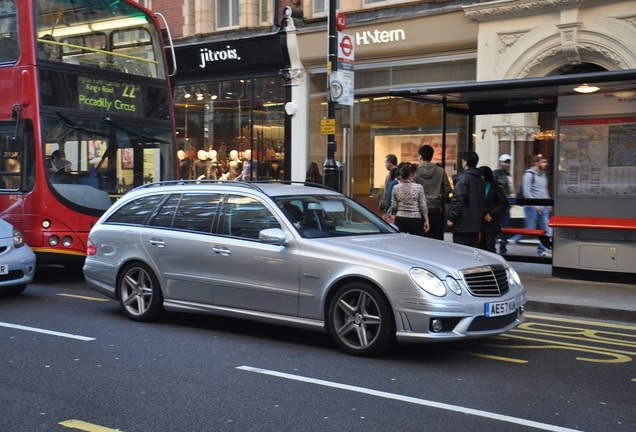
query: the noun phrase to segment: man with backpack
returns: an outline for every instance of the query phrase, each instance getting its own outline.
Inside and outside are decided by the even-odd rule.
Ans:
[[[550,199],[548,176],[546,172],[548,165],[548,160],[544,157],[540,155],[533,156],[533,165],[524,172],[522,179],[520,191],[518,198],[522,195],[525,199]],[[531,229],[536,229],[538,227],[546,232],[545,236],[552,236],[552,231],[548,224],[551,209],[549,206],[535,205],[524,205],[524,211],[525,221],[524,228]],[[537,254],[543,257],[551,257],[551,254],[541,241],[539,243]],[[516,242],[516,235],[510,242]]]
[[[430,229],[425,234],[426,237],[432,238],[440,240],[444,240],[444,206],[452,190],[446,173],[443,168],[432,162],[434,151],[433,147],[429,145],[423,145],[418,150],[418,159],[420,164],[416,169],[414,181],[421,184],[424,189],[427,204]]]

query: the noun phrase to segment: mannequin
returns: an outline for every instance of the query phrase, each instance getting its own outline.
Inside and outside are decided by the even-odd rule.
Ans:
[[[208,153],[204,150],[199,150],[197,153],[197,157],[198,159],[195,164],[195,175],[198,181],[199,180],[207,178],[208,166],[207,157],[208,159]]]
[[[249,148],[245,152],[245,160],[243,164],[243,170],[239,178],[239,180],[245,181],[249,181],[253,180],[252,173],[257,172],[257,161],[252,159],[252,152]]]
[[[186,180],[191,178],[191,161],[186,156],[186,152],[180,149],[177,153],[179,164],[179,178],[182,180]]]
[[[220,177],[222,173],[221,174],[220,164],[217,159],[217,151],[212,149],[208,153],[208,170],[209,170],[207,178],[216,180]]]
[[[239,165],[240,161],[238,156],[238,152],[236,150],[232,150],[231,152],[230,150],[230,160],[228,166],[228,179],[231,180],[235,180],[239,175],[240,168]]]

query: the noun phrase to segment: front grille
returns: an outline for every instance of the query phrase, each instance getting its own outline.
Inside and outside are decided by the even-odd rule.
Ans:
[[[479,316],[475,318],[467,330],[468,332],[485,331],[502,329],[511,324],[517,319],[518,315],[518,310],[508,315],[493,317],[489,317]]]
[[[461,272],[464,279],[471,294],[478,297],[491,297],[500,296],[508,292],[509,288],[505,267],[501,265],[495,265],[493,266],[487,266],[464,269]]]
[[[9,281],[13,280],[20,279],[24,276],[24,273],[20,270],[10,270],[8,274],[4,275],[0,275],[0,282]]]

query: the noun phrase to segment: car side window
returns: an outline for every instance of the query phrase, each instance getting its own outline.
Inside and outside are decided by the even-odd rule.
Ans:
[[[164,195],[159,194],[155,195],[145,196],[127,203],[110,216],[106,221],[106,223],[118,223],[130,225],[145,225],[150,218],[154,214],[156,207],[164,200]]]
[[[167,199],[161,207],[154,218],[150,221],[149,226],[171,228],[174,220],[181,196],[181,194],[174,194]]]
[[[276,218],[264,204],[253,198],[244,196],[234,195],[230,195],[224,207],[224,210],[220,217],[217,229],[217,234],[225,236],[258,240],[260,230],[270,228],[280,228],[280,224]]]
[[[211,233],[212,224],[216,216],[222,196],[219,194],[184,194],[181,198],[173,222],[173,228],[178,229],[206,233]]]

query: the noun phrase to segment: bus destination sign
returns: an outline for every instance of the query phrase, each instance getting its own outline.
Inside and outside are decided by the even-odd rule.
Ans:
[[[78,79],[78,99],[79,109],[90,111],[111,112],[125,115],[138,116],[144,116],[143,111],[141,93],[139,85],[93,77],[80,76]]]

